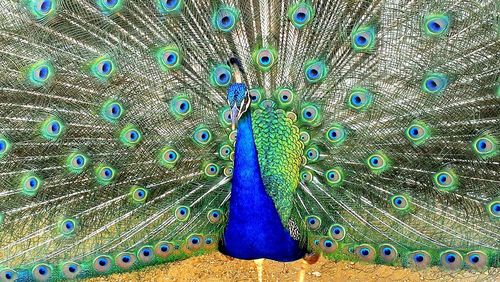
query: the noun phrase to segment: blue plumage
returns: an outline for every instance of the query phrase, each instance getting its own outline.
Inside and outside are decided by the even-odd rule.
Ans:
[[[271,198],[266,192],[260,172],[258,158],[253,136],[251,117],[250,113],[245,113],[239,121],[238,126],[238,132],[235,150],[234,172],[232,182],[231,201],[229,207],[229,219],[225,230],[221,248],[222,252],[228,255],[244,259],[251,259],[266,258],[281,261],[292,261],[302,258],[306,252],[299,247],[299,241],[294,240],[283,226],[279,215]]]

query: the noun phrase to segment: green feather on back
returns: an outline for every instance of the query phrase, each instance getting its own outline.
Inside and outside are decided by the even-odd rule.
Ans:
[[[287,226],[290,218],[294,203],[293,203],[295,191],[299,183],[299,173],[300,165],[303,160],[302,153],[304,146],[299,137],[299,129],[287,115],[285,111],[271,107],[264,107],[263,109],[259,109],[252,112],[252,125],[255,143],[259,158],[259,165],[266,190],[273,200],[284,226]]]

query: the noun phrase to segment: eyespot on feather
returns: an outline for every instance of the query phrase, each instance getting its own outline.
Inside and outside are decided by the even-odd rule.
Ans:
[[[421,251],[416,251],[409,254],[408,255],[408,261],[409,265],[418,269],[423,269],[429,267],[431,263],[431,256],[426,251],[420,250]]]
[[[367,244],[363,244],[356,247],[355,246],[354,252],[360,260],[368,262],[370,262],[374,260],[376,255],[376,252],[373,247]]]
[[[98,273],[102,273],[106,272],[110,270],[112,266],[112,261],[111,257],[102,255],[97,257],[96,257],[93,262],[93,269]]]
[[[31,273],[34,280],[39,281],[48,281],[51,279],[52,273],[52,267],[47,264],[42,264],[44,263],[40,264],[39,264],[34,267],[33,268]]]
[[[162,14],[177,14],[181,12],[183,7],[185,3],[185,0],[157,0],[157,7],[158,11]]]
[[[231,32],[235,27],[239,20],[240,14],[239,10],[233,7],[228,6],[224,6],[215,11],[212,16],[212,23],[215,29],[222,32]]]
[[[308,2],[304,1],[300,1],[293,5],[288,9],[288,17],[293,26],[298,29],[302,29],[303,28],[307,25],[313,20],[315,13],[314,9]]]
[[[334,224],[332,225],[331,225],[328,231],[329,236],[338,241],[342,240],[345,238],[346,234],[345,229],[342,225],[338,224]]]
[[[74,262],[70,262],[63,263],[62,267],[61,267],[64,278],[71,279],[75,279],[81,273],[82,269],[80,265]]]
[[[354,51],[360,53],[370,53],[374,51],[376,42],[376,30],[374,26],[362,25],[354,28],[351,33],[351,45]]]
[[[453,250],[449,250],[444,252],[440,254],[441,265],[445,268],[451,270],[458,270],[462,268],[463,266],[463,259],[462,255],[458,252]]]
[[[147,245],[140,248],[137,253],[137,258],[143,263],[150,263],[154,258],[155,253],[154,252],[154,248],[151,246]]]

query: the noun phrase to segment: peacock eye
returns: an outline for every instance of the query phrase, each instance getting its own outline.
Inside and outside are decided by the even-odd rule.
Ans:
[[[225,160],[229,159],[231,154],[233,151],[232,147],[226,144],[223,144],[219,149],[218,153],[220,158]]]
[[[430,139],[430,131],[428,125],[423,122],[419,121],[413,121],[410,125],[405,131],[406,138],[410,141],[415,145],[419,145],[424,143],[429,137]]]
[[[487,205],[487,210],[490,215],[494,217],[500,217],[500,201],[493,201]]]
[[[378,251],[379,257],[381,257],[384,262],[389,263],[393,261],[398,257],[398,253],[396,249],[391,245],[388,244],[384,244],[379,247],[379,253]]]
[[[496,156],[498,152],[496,138],[490,135],[484,135],[482,136],[477,138],[472,142],[472,146],[474,153],[478,156],[483,159],[487,159]]]
[[[13,281],[12,282],[17,280],[18,276],[17,272],[14,271],[14,270],[7,268],[3,268],[5,269],[0,270],[0,278],[4,280],[1,281],[9,282]]]
[[[90,73],[95,77],[100,80],[104,81],[110,78],[111,76],[115,71],[115,64],[113,60],[107,56],[106,55],[97,58],[93,60],[90,66]]]
[[[95,271],[101,273],[106,272],[110,270],[112,266],[112,261],[110,257],[106,256],[99,256],[95,258],[93,263],[93,267]]]
[[[375,257],[376,253],[374,249],[370,245],[364,244],[359,246],[358,246],[354,249],[354,253],[357,255],[360,260],[365,261],[373,261],[373,260]]]
[[[449,185],[451,182],[451,176],[447,173],[442,173],[437,176],[438,180],[441,185]]]
[[[211,132],[205,126],[201,125],[200,126],[196,128],[193,135],[193,139],[195,142],[196,143],[200,145],[204,145],[208,144],[211,140]]]
[[[443,74],[439,73],[431,73],[424,77],[422,84],[422,89],[425,93],[432,94],[438,94],[444,91],[448,85],[448,81],[447,77]]]
[[[288,16],[290,20],[295,27],[299,29],[303,28],[306,25],[311,22],[311,21],[314,16],[314,11],[313,7],[309,4],[305,2],[300,2],[296,4],[291,6],[288,11]]]
[[[348,98],[348,107],[358,111],[364,111],[368,109],[372,103],[372,94],[365,88],[356,87],[352,89],[350,94]]]
[[[0,136],[0,159],[5,156],[9,152],[11,148],[11,144],[7,138],[5,136],[1,135]]]
[[[342,144],[346,139],[346,131],[344,127],[340,124],[333,124],[326,132],[326,139],[332,144],[336,146],[338,146]]]
[[[189,115],[192,111],[191,101],[186,97],[182,95],[180,95],[175,97],[171,100],[169,109],[171,114],[177,119],[180,120],[184,118]]]
[[[221,222],[223,218],[223,214],[221,210],[219,209],[212,209],[214,210],[210,210],[207,215],[209,222],[213,224],[216,224]]]
[[[34,175],[27,173],[21,180],[21,181],[20,185],[23,192],[25,194],[28,196],[32,196],[36,195],[42,184],[42,183],[41,179]]]
[[[330,254],[334,252],[338,247],[338,246],[337,242],[328,238],[321,238],[318,245],[319,245],[322,252],[326,254]]]
[[[213,14],[212,19],[213,24],[216,29],[223,32],[229,32],[233,30],[236,25],[236,24],[239,19],[239,11],[231,7],[226,7],[220,9]]]
[[[168,9],[172,9],[176,7],[179,3],[181,1],[173,0],[163,0],[165,1],[161,1],[164,7]]]
[[[178,55],[174,52],[165,52],[163,55],[163,61],[165,65],[170,66],[175,65],[178,59]]]
[[[303,123],[310,126],[318,126],[321,120],[320,110],[318,106],[314,104],[306,104],[301,110],[301,114],[300,116]]]
[[[369,168],[372,172],[376,174],[381,173],[385,171],[389,168],[389,159],[381,152],[379,151],[369,156],[366,162],[367,162]]]
[[[88,160],[86,156],[80,153],[76,152],[69,155],[66,162],[67,163],[67,167],[70,172],[73,173],[77,174],[82,172],[85,168],[87,166]]]
[[[302,181],[307,182],[308,182],[312,181],[313,177],[313,175],[311,171],[309,170],[305,170],[303,171],[302,171],[300,175],[301,175],[301,177]]]
[[[65,278],[70,279],[75,279],[81,272],[81,267],[79,264],[72,262],[66,262],[62,267],[62,272]]]
[[[144,188],[139,186],[132,186],[130,193],[131,196],[133,201],[137,203],[144,203],[146,200],[148,195],[148,191]]]
[[[276,60],[277,54],[275,50],[270,48],[264,48],[256,50],[255,50],[252,55],[253,55],[253,59],[254,63],[258,68],[260,70],[264,72],[269,71],[273,65],[274,65]]]
[[[42,123],[41,130],[41,136],[50,141],[54,141],[58,139],[61,135],[63,131],[64,127],[61,121],[58,119],[54,117],[49,117]]]
[[[206,237],[205,240],[204,244],[206,245],[204,246],[211,248],[214,244],[215,240],[214,239],[210,237]]]
[[[262,95],[263,95],[263,90],[259,88],[254,88],[249,90],[249,94],[251,101],[252,105],[257,105],[260,103]]]
[[[180,206],[176,208],[175,213],[175,217],[180,221],[186,221],[188,218],[189,220],[190,212],[190,208],[186,206]]]
[[[374,167],[379,167],[383,165],[383,159],[381,157],[377,156],[372,156],[370,159],[370,164]]]
[[[326,171],[325,171],[324,175],[326,179],[328,184],[332,186],[336,186],[341,185],[344,179],[344,172],[342,168],[340,167],[335,167],[331,169]]]
[[[109,179],[111,178],[113,173],[111,169],[109,168],[103,168],[101,172],[101,177],[103,177],[105,179]]]
[[[38,264],[40,265],[36,265],[32,270],[32,274],[33,278],[37,281],[48,281],[51,277],[52,272],[52,268],[49,265],[45,264]]]
[[[156,53],[156,58],[159,65],[162,71],[167,72],[173,70],[179,69],[182,65],[183,61],[183,56],[180,48],[176,45],[169,45],[164,47],[157,50]]]
[[[226,105],[226,106],[223,107],[219,109],[218,113],[220,125],[224,128],[226,128],[230,126],[232,122],[232,111],[230,107]],[[237,101],[236,104],[238,104]]]
[[[339,224],[335,224],[329,227],[329,236],[336,240],[343,240],[346,234],[343,226]]]
[[[313,60],[306,63],[305,68],[305,75],[307,82],[311,83],[315,83],[320,81],[324,79],[326,77],[328,70],[326,66],[323,61],[315,60]]]
[[[160,3],[159,8],[158,6],[160,12],[164,14],[176,13],[181,11],[181,9],[184,3],[184,0],[160,0],[159,3]]]
[[[103,4],[109,8],[111,8],[115,6],[118,2],[118,0],[103,0]]]
[[[479,139],[476,144],[476,147],[478,151],[484,153],[482,152],[487,152],[491,150],[493,146],[491,141],[486,139]]]
[[[317,230],[320,228],[321,224],[321,219],[318,217],[313,215],[306,217],[306,222],[308,229],[313,230]]]
[[[369,42],[370,38],[370,36],[367,32],[363,32],[363,33],[356,34],[354,38],[355,42],[355,44],[361,47],[362,47],[366,46]]]
[[[213,163],[210,163],[205,166],[204,171],[205,175],[209,177],[214,177],[218,175],[220,170],[220,167],[217,165]]]
[[[485,268],[488,264],[488,257],[484,252],[478,251],[472,251],[468,253],[467,252],[465,259],[465,263],[470,267],[476,269],[481,269]]]
[[[117,12],[122,8],[123,4],[123,0],[98,0],[97,3],[97,5],[100,11],[105,15],[109,15],[113,14]]]
[[[167,257],[173,252],[174,248],[173,244],[169,242],[161,241],[162,242],[158,242],[155,246],[155,251],[154,251],[157,256],[161,258],[165,258]]]
[[[136,257],[135,255],[131,253],[126,252],[118,255],[115,259],[116,265],[122,269],[128,269],[132,267],[136,261]]]
[[[457,270],[462,268],[463,263],[463,259],[461,254],[455,251],[451,250],[450,250],[441,254],[441,262],[442,266],[450,270]]]
[[[351,44],[355,52],[363,52],[368,53],[372,51],[375,47],[375,40],[376,34],[374,26],[360,26],[356,28],[351,32]]]
[[[199,235],[192,235],[187,238],[187,247],[190,249],[195,250],[199,249],[204,241],[203,238],[203,236]]]
[[[28,9],[34,17],[38,20],[44,20],[51,16],[55,14],[56,7],[57,1],[53,0],[27,0],[27,1],[23,3],[26,3]]]
[[[120,133],[120,140],[123,145],[130,147],[132,147],[138,144],[142,139],[142,134],[139,130],[139,129],[132,125],[128,125],[124,127]]]
[[[100,164],[96,167],[95,171],[96,179],[99,184],[103,185],[107,185],[111,183],[115,178],[116,176],[116,171],[111,167],[107,165],[101,164]]]
[[[449,26],[449,17],[443,14],[435,14],[433,15],[429,15],[424,18],[424,32],[429,36],[439,36],[443,35],[448,32]]]
[[[409,254],[409,260],[410,264],[419,269],[425,268],[430,265],[431,261],[431,257],[430,256],[427,252],[423,251],[416,251],[414,252]]]
[[[320,156],[319,150],[315,147],[311,147],[306,150],[305,155],[309,163],[310,162],[315,162],[319,160]]]
[[[101,115],[103,119],[109,122],[115,122],[119,120],[122,116],[124,111],[121,103],[117,101],[111,100],[109,100],[104,103],[103,104],[101,108]]]
[[[306,145],[308,144],[311,138],[308,132],[304,131],[302,131],[301,133],[300,131],[299,137],[302,142]]]
[[[458,178],[455,173],[451,170],[447,170],[449,169],[435,173],[433,178],[436,188],[442,191],[447,191],[454,190],[458,185]]]
[[[409,207],[409,203],[408,199],[404,196],[400,195],[396,195],[391,198],[391,202],[394,208],[398,209],[399,210],[407,210]]]
[[[147,263],[151,262],[154,258],[154,251],[152,247],[150,246],[142,246],[137,253],[138,254],[138,258],[141,262],[146,263]]]
[[[210,77],[210,80],[213,86],[224,87],[228,86],[231,81],[232,77],[231,71],[229,67],[226,65],[218,65],[212,69]]]
[[[224,175],[227,177],[232,177],[233,173],[233,167],[230,165],[229,165],[225,167],[223,171]]]
[[[106,76],[110,74],[113,68],[113,65],[111,61],[109,60],[104,60],[100,62],[99,62],[97,66],[97,69],[100,74],[104,76]]]
[[[62,234],[67,235],[74,233],[76,227],[76,223],[75,220],[71,219],[66,219],[61,222],[60,229]]]
[[[34,73],[35,79],[41,82],[44,82],[48,77],[49,72],[49,68],[46,66],[42,66],[38,68],[37,68]]]
[[[288,88],[279,88],[275,91],[274,96],[278,102],[278,104],[281,108],[286,109],[290,107],[293,103],[295,99],[295,93],[292,89]]]
[[[37,1],[36,9],[40,14],[44,14],[44,15],[48,14],[51,8],[52,8],[53,2],[50,0],[43,0],[41,1]]]
[[[177,155],[175,151],[171,150],[167,151],[169,152],[166,152],[165,156],[165,160],[170,162],[174,161],[177,157]]]

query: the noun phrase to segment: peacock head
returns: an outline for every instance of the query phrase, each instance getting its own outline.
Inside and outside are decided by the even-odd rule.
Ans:
[[[236,128],[238,121],[241,117],[248,109],[251,103],[251,99],[245,83],[243,83],[243,75],[244,73],[243,66],[238,58],[233,57],[229,59],[228,65],[232,68],[235,82],[230,85],[227,91],[227,101],[231,109],[232,131]]]
[[[238,121],[243,114],[248,110],[251,100],[245,84],[237,82],[238,83],[232,83],[229,87],[227,91],[227,101],[231,109],[231,115],[232,129],[235,129]]]

